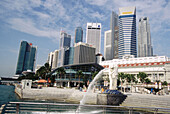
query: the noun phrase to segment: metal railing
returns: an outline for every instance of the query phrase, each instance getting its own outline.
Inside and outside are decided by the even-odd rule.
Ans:
[[[170,113],[170,108],[149,107],[134,107],[120,106],[102,105],[87,105],[73,104],[59,103],[55,103],[37,102],[9,102],[4,108],[2,113],[13,113],[20,114],[28,112],[34,112],[41,113],[39,112],[50,113],[77,113],[75,114],[84,113],[99,113],[103,114],[110,113],[115,113],[132,114],[138,114],[143,113],[145,114],[149,112],[150,113],[156,114],[159,113]]]

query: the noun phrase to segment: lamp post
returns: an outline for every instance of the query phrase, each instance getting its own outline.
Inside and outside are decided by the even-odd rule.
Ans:
[[[164,76],[164,81],[166,81],[166,69],[167,68],[163,67],[164,73],[165,71]]]

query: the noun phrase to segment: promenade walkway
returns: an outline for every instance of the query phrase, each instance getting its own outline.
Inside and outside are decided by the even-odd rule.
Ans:
[[[170,108],[170,95],[159,95],[147,94],[131,93],[125,93],[127,96],[126,100],[120,105],[123,106],[129,106],[136,107],[134,106],[139,107],[159,107],[166,108]]]

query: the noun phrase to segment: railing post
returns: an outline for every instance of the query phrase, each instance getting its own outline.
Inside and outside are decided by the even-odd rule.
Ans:
[[[157,114],[158,110],[158,109],[155,108],[155,110],[154,114]]]
[[[16,104],[16,114],[19,114],[19,104]]]
[[[104,106],[103,109],[103,114],[106,114],[106,111]]]
[[[129,114],[132,114],[133,112],[133,108],[131,106],[129,109]]]

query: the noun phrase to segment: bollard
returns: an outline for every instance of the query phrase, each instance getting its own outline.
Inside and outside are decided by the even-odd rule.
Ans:
[[[19,114],[19,104],[16,104],[16,114]]]

